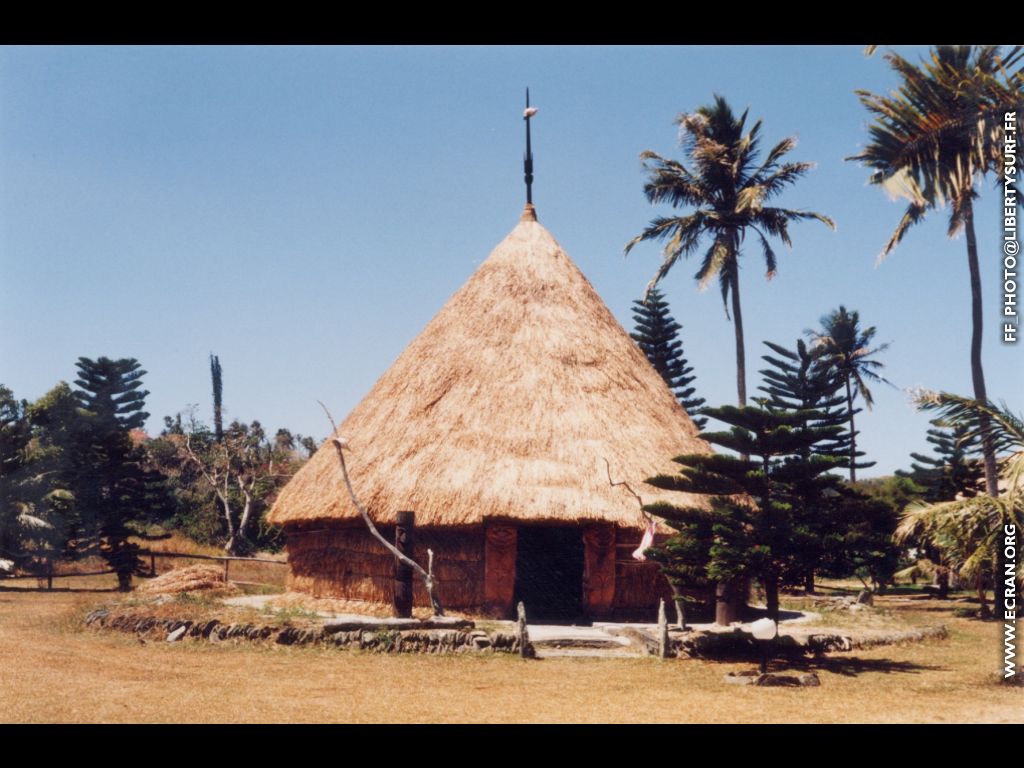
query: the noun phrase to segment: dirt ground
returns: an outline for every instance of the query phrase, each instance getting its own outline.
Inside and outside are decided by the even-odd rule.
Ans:
[[[786,689],[726,686],[722,675],[749,665],[688,660],[624,659],[553,659],[531,662],[502,655],[392,656],[314,648],[193,643],[140,642],[130,635],[84,629],[80,620],[90,608],[117,596],[106,591],[108,578],[62,580],[61,586],[74,591],[37,592],[32,581],[0,590],[0,722],[787,722],[969,722],[1018,723],[1024,721],[1024,689],[1011,690],[994,683],[999,664],[998,625],[960,618],[929,602],[927,611],[907,604],[894,607],[909,624],[946,623],[950,638],[836,654],[801,667],[819,672],[821,688]]]

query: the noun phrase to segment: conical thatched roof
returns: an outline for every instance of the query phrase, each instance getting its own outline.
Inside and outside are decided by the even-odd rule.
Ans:
[[[379,523],[393,522],[397,510],[414,510],[418,526],[480,524],[486,517],[538,521],[606,521],[633,527],[644,526],[638,504],[625,488],[609,486],[606,459],[614,481],[627,481],[647,502],[662,498],[679,503],[682,494],[664,493],[644,484],[646,477],[679,470],[670,458],[683,453],[710,451],[687,414],[590,284],[528,207],[518,225],[412,342],[338,429],[351,445],[346,457],[356,493]],[[282,491],[268,519],[277,524],[358,517],[344,489],[334,447],[326,442]]]

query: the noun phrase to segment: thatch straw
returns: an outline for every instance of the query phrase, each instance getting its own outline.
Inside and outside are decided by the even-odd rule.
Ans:
[[[226,594],[240,591],[234,585],[225,582],[223,570],[214,566],[204,565],[195,565],[172,570],[157,577],[139,587],[139,592],[150,594],[174,594],[197,591],[214,591]]]
[[[485,517],[535,521],[604,521],[639,529],[645,524],[636,501],[623,488],[609,486],[605,460],[615,481],[626,481],[648,501],[681,499],[681,495],[658,491],[642,482],[653,474],[677,472],[672,456],[709,450],[686,413],[580,271],[552,237],[529,213],[391,366],[337,430],[350,443],[349,470],[357,494],[379,523],[393,522],[398,510],[414,510],[418,526],[479,524]],[[282,491],[268,519],[277,524],[358,517],[342,485],[333,445],[325,444]]]

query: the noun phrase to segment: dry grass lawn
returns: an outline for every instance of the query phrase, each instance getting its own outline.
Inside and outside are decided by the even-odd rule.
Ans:
[[[691,661],[558,659],[530,662],[507,656],[382,656],[326,649],[219,644],[139,642],[131,635],[82,629],[81,618],[91,607],[115,595],[96,591],[37,592],[7,585],[0,593],[0,720],[7,722],[838,722],[1024,722],[1024,691],[1003,688],[993,682],[999,665],[997,625],[952,617],[948,611],[907,612],[904,617],[916,624],[944,622],[952,629],[950,639],[838,654],[808,665],[819,672],[823,686],[809,689],[726,687],[721,676],[745,665]],[[61,586],[79,589],[106,587],[113,577],[62,580]]]

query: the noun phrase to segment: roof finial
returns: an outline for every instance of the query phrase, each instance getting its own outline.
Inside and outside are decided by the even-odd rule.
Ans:
[[[523,114],[523,118],[526,125],[526,152],[524,156],[524,177],[526,185],[527,201],[527,206],[532,207],[533,159],[531,145],[530,122],[530,118],[538,112],[537,107],[530,107],[529,94],[529,90],[527,87],[526,92],[526,107]]]

